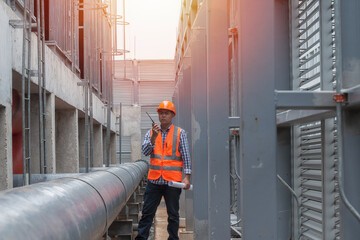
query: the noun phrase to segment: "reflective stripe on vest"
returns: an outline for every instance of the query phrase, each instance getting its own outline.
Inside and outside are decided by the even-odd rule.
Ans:
[[[152,180],[156,180],[161,176],[168,181],[176,181],[180,182],[182,180],[183,162],[179,150],[180,132],[181,128],[172,125],[169,130],[164,143],[160,133],[155,141],[155,147],[150,157],[150,166],[149,170],[148,179]]]

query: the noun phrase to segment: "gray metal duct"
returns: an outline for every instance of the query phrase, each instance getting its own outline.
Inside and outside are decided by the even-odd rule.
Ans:
[[[88,240],[93,239],[100,239],[126,203],[146,173],[149,165],[143,161],[138,161],[134,163],[126,164],[76,176],[62,178],[47,182],[40,183],[12,189],[0,192],[0,239],[72,239],[77,240],[84,239]]]

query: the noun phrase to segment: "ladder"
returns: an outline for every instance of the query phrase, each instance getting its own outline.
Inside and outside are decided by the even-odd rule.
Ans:
[[[31,184],[31,105],[31,77],[38,76],[39,100],[39,144],[40,166],[40,173],[47,173],[46,150],[46,115],[44,112],[46,109],[46,101],[45,60],[45,49],[44,6],[44,0],[36,0],[37,13],[36,20],[36,24],[32,24],[32,12],[33,0],[24,0],[23,17],[23,38],[22,61],[22,119],[23,155],[23,185]],[[36,28],[37,32],[37,70],[31,70],[31,34],[34,27]]]
[[[23,19],[23,40],[22,63],[22,124],[23,158],[23,185],[31,184],[31,174],[30,170],[31,160],[31,128],[30,130],[31,122],[30,123],[31,116],[30,108],[31,106],[31,93],[30,89],[32,72],[31,69],[31,38],[32,16],[31,12],[32,0],[24,0]],[[28,176],[25,175],[28,173]]]
[[[40,173],[42,174],[47,173],[46,148],[46,97],[47,92],[46,92],[45,56],[45,40],[44,7],[44,0],[36,0],[37,14],[36,18],[37,30],[37,41],[38,59],[37,57],[38,63],[38,81],[39,103],[39,144],[40,166]]]

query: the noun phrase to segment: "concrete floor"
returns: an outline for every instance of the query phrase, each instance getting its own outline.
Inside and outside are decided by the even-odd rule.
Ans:
[[[168,238],[167,225],[167,214],[164,200],[163,198],[157,210],[155,218],[155,232],[154,230],[155,236],[155,240],[165,240]],[[191,232],[187,232],[185,228],[185,219],[180,219],[179,235],[180,239],[181,240],[193,240],[193,233]]]
[[[167,214],[164,199],[162,199],[156,213],[154,223],[150,230],[150,232],[148,240],[164,240],[168,239],[167,224]],[[193,232],[189,231],[186,231],[185,224],[185,220],[186,219],[182,218],[180,219],[179,236],[180,240],[193,240]],[[137,234],[137,231],[133,231],[133,238],[134,240]]]

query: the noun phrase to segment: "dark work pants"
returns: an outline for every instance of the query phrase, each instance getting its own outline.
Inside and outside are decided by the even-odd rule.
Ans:
[[[166,185],[160,185],[154,184],[148,181],[145,192],[144,197],[144,204],[142,212],[142,216],[139,223],[138,228],[138,234],[135,240],[143,240],[148,238],[150,229],[158,206],[160,202],[163,195],[165,200],[167,210],[168,218],[168,225],[167,230],[169,234],[168,240],[178,240],[179,218],[179,200],[181,192],[181,189],[170,187]]]

